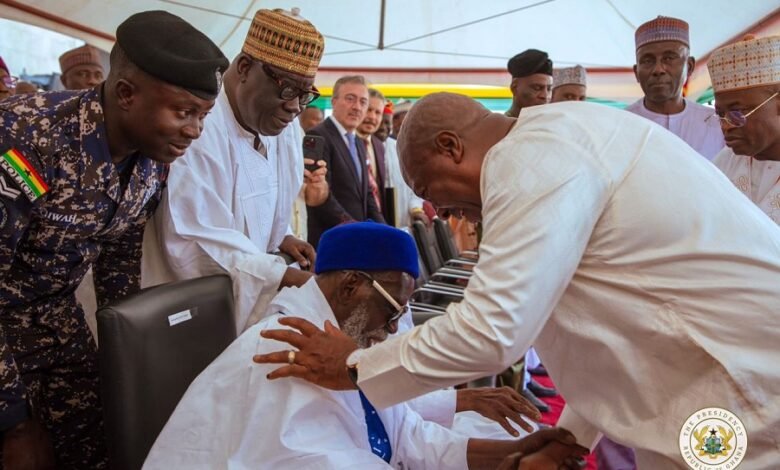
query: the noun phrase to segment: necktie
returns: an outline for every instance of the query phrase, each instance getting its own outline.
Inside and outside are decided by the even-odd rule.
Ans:
[[[384,426],[376,410],[361,391],[359,393],[362,405],[364,410],[368,433],[369,444],[373,453],[381,458],[389,464],[392,456],[392,450],[388,435]]]
[[[358,181],[362,183],[362,167],[359,158],[356,143],[355,133],[347,133],[346,135],[349,145],[349,151],[356,169],[358,177]]]

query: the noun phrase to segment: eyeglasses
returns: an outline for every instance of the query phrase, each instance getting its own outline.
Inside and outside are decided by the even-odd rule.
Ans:
[[[385,327],[389,330],[391,329],[391,325],[396,322],[405,314],[409,311],[408,306],[401,306],[372,276],[365,272],[361,271],[354,271],[358,274],[369,280],[373,288],[381,294],[387,301],[391,305],[393,313],[387,321]]]
[[[747,122],[747,118],[771,100],[780,94],[780,92],[776,92],[760,104],[744,115],[741,110],[734,110],[726,111],[722,117],[719,113],[711,116],[706,120],[708,120],[713,117],[717,116],[721,122],[721,125],[724,122],[733,127],[743,127]]]
[[[3,78],[2,76],[2,81],[5,87],[9,89],[13,89],[16,88],[17,83],[19,79],[17,77],[9,76],[4,76]]]
[[[306,106],[318,98],[320,94],[316,87],[312,86],[312,89],[308,90],[304,90],[291,84],[286,83],[266,64],[262,64],[262,69],[270,78],[276,82],[280,89],[280,93],[279,96],[282,100],[289,101],[297,98],[301,106]]]

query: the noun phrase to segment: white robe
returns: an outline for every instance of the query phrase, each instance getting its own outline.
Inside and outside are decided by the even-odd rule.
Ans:
[[[302,133],[297,122],[292,123],[277,137],[260,137],[267,150],[267,159],[254,149],[254,135],[242,128],[235,119],[224,90],[220,94],[199,138],[192,143],[186,154],[171,165],[165,194],[145,233],[142,266],[142,283],[144,287],[171,281],[226,272],[232,277],[234,291],[236,328],[239,333],[258,320],[277,291],[287,267],[282,259],[272,254],[290,231],[293,202],[301,188],[303,176]]]
[[[655,122],[679,137],[708,160],[712,160],[717,153],[725,146],[724,138],[718,118],[709,118],[716,113],[713,109],[684,98],[685,107],[682,112],[672,115],[656,113],[647,109],[644,104],[644,99],[640,99],[626,108],[626,110]]]
[[[464,436],[499,440],[512,439],[505,429],[495,422],[474,411],[464,411],[456,413],[457,399],[457,390],[450,388],[430,392],[411,399],[405,402],[425,420],[434,422],[452,430]],[[414,326],[411,315],[405,315],[399,321],[397,333],[393,336],[403,335],[412,330]],[[510,425],[518,432],[520,437],[525,437],[529,433],[521,428],[514,422],[509,420]],[[531,426],[535,432],[539,426],[526,418],[525,422]]]
[[[329,305],[313,278],[302,287],[284,289],[273,301],[265,318],[245,332],[192,383],[150,451],[143,469],[267,469],[271,470],[374,469],[404,469],[431,470],[466,469],[466,437],[424,420],[404,403],[378,411],[390,439],[393,457],[389,465],[372,453],[369,447],[364,412],[357,391],[337,392],[326,390],[297,379],[269,381],[264,377],[276,367],[252,364],[251,358],[255,354],[271,352],[282,347],[280,343],[259,338],[262,329],[283,327],[276,322],[284,314],[303,317],[321,327],[327,319],[337,324]]]
[[[385,143],[385,155],[386,173],[388,176],[388,186],[395,188],[395,209],[396,215],[395,226],[400,228],[411,226],[411,215],[415,209],[422,209],[423,205],[423,200],[414,194],[414,193],[404,180],[402,174],[395,139],[388,138]]]
[[[780,161],[765,160],[767,161],[758,160],[748,156],[736,155],[731,148],[725,147],[715,158],[713,162],[732,182],[736,187],[772,219],[776,223],[780,225]]]
[[[595,442],[599,430],[617,442],[636,449],[640,468],[685,468],[678,447],[678,436],[687,417],[701,408],[716,406],[730,410],[744,422],[750,441],[743,467],[753,470],[777,468],[780,446],[780,228],[736,189],[721,172],[674,136],[646,120],[590,103],[558,103],[525,109],[513,129],[485,155],[481,178],[483,234],[479,260],[461,302],[449,305],[448,314],[431,320],[406,335],[355,353],[348,359],[359,363],[359,385],[376,407],[388,406],[438,388],[499,372],[536,342],[538,352],[568,405],[559,424],[572,430],[586,446]]]

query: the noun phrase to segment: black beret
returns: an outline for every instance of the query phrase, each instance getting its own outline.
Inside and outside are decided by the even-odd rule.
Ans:
[[[547,53],[536,49],[529,49],[514,56],[508,61],[507,68],[513,78],[525,77],[534,74],[544,74],[552,76],[553,72],[553,63],[549,58]]]
[[[148,74],[170,84],[183,88],[199,98],[210,100],[215,99],[221,89],[222,75],[230,63],[217,46],[207,36],[179,17],[164,11],[146,11],[129,16],[116,30],[116,42],[135,65]]]

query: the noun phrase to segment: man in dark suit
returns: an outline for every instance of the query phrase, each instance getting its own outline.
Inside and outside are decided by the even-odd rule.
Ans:
[[[308,220],[308,241],[316,247],[323,232],[339,224],[352,221],[362,221],[370,219],[384,223],[384,218],[369,188],[370,181],[366,163],[367,153],[365,144],[356,134],[357,127],[362,123],[368,108],[369,100],[368,90],[365,80],[362,76],[345,76],[336,81],[333,91],[332,104],[333,114],[321,124],[309,130],[306,134],[322,136],[325,140],[323,160],[327,162],[330,195],[324,204],[316,207],[307,206]]]
[[[374,198],[385,219],[389,221],[384,189],[387,181],[384,142],[374,135],[381,123],[385,104],[384,94],[375,89],[369,87],[369,104],[365,117],[357,129],[357,135],[366,144],[367,154],[367,164],[369,179],[369,192]]]

